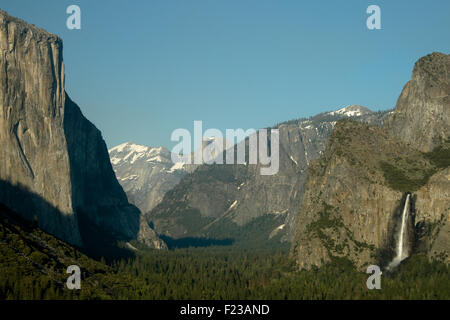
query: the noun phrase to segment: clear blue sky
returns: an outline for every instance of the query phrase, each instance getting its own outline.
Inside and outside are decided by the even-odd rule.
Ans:
[[[414,63],[420,57],[434,51],[450,52],[450,0],[409,0],[381,1],[347,0],[343,1],[257,0],[60,0],[1,0],[0,7],[12,14],[60,36],[64,39],[64,57],[66,65],[66,89],[73,100],[79,104],[84,114],[101,130],[109,148],[127,140],[151,146],[163,145],[171,149],[170,134],[175,128],[186,128],[193,131],[193,120],[203,120],[204,128],[259,128],[295,118],[305,117],[351,104],[361,104],[373,110],[393,108],[404,84],[409,80]],[[66,28],[66,8],[72,4],[80,5],[82,12],[82,31],[71,31]],[[381,6],[382,30],[371,31],[366,28],[366,9],[371,3]]]

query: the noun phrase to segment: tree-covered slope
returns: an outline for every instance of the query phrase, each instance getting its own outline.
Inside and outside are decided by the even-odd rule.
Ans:
[[[34,223],[30,223],[0,203],[0,300],[7,299],[49,299],[64,298],[68,299],[83,298],[110,298],[114,297],[110,282],[106,281],[106,275],[113,270],[105,264],[90,258],[74,247],[41,230],[37,225],[37,221]],[[66,284],[67,279],[70,275],[65,272],[70,265],[76,265],[80,267],[82,274],[82,287],[80,291],[67,289]]]
[[[228,247],[195,248],[164,251],[151,250],[138,243],[133,243],[137,246],[136,256],[107,263],[93,260],[72,247],[22,220],[2,205],[0,212],[0,300],[9,299],[289,299],[293,300],[310,299],[449,299],[448,281],[450,270],[448,266],[437,262],[430,263],[424,255],[415,255],[393,274],[382,276],[382,290],[368,290],[366,286],[367,274],[357,271],[349,260],[339,259],[318,269],[298,272],[284,250],[245,250]],[[65,272],[67,265],[78,264],[82,271],[81,290],[68,290],[64,285],[68,276]]]

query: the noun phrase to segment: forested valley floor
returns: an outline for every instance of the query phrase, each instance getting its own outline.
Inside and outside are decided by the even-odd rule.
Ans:
[[[74,248],[44,232],[35,226],[27,223],[2,209],[0,228],[0,300],[9,299],[291,299],[295,300],[308,299],[450,299],[450,268],[441,262],[429,262],[425,255],[417,254],[408,259],[392,274],[382,274],[381,290],[369,290],[366,285],[368,274],[358,271],[348,260],[337,260],[319,269],[299,272],[289,257],[287,248],[257,249],[244,249],[231,246],[175,249],[163,252],[138,247],[135,256],[108,261],[104,259],[94,260]],[[70,274],[66,273],[67,266],[75,264],[79,265],[82,271],[81,290],[68,290],[65,284]]]

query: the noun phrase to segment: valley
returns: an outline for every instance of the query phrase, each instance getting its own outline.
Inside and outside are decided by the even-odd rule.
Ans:
[[[132,255],[124,251],[122,258],[111,260],[89,258],[78,249],[66,244],[20,218],[14,213],[2,207],[0,211],[0,270],[0,299],[81,299],[160,300],[173,299],[190,300],[221,299],[235,300],[274,299],[304,300],[315,299],[449,299],[448,281],[450,270],[447,265],[437,262],[430,263],[424,254],[420,254],[408,259],[393,273],[382,277],[382,290],[368,290],[365,286],[367,275],[356,270],[349,260],[341,259],[319,269],[297,272],[294,261],[287,259],[287,249],[270,249],[250,250],[228,247],[186,248],[160,252],[136,245],[140,250]],[[65,273],[66,265],[75,263],[82,268],[81,290],[68,290],[64,285],[69,274]]]
[[[172,300],[271,299],[278,300],[347,299],[450,299],[450,55],[434,51],[418,59],[393,109],[374,111],[357,104],[330,108],[327,112],[272,124],[230,146],[221,134],[216,137],[195,136],[197,149],[172,152],[162,146],[147,146],[128,141],[108,149],[101,131],[83,115],[80,108],[66,92],[62,38],[0,11],[0,190],[0,300],[78,299],[83,300]],[[366,286],[367,267],[376,265],[383,270],[382,289],[372,290]],[[65,282],[69,265],[80,266],[82,279],[80,290],[69,290]],[[183,163],[175,160],[189,156],[199,160],[205,151],[216,163]],[[258,154],[268,161],[254,161]],[[276,172],[264,173],[272,165]]]

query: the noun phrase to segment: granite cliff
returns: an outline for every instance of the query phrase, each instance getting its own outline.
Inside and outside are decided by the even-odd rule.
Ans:
[[[450,55],[436,52],[419,59],[416,63],[413,70],[411,79],[404,87],[399,97],[393,113],[390,118],[386,121],[385,126],[386,130],[392,135],[412,145],[419,150],[426,152],[432,151],[436,147],[443,143],[449,137],[450,131]]]
[[[42,229],[68,242],[80,246],[96,240],[96,234],[102,234],[115,239],[125,241],[138,238],[154,239],[146,242],[157,248],[164,247],[164,243],[157,237],[153,230],[142,225],[141,215],[138,209],[128,203],[126,196],[116,179],[110,163],[107,148],[99,130],[83,116],[78,106],[70,99],[65,91],[64,76],[63,47],[61,39],[56,36],[23,21],[12,17],[0,9],[0,142],[2,146],[0,153],[0,176],[1,186],[0,201],[29,220],[36,220]]]

